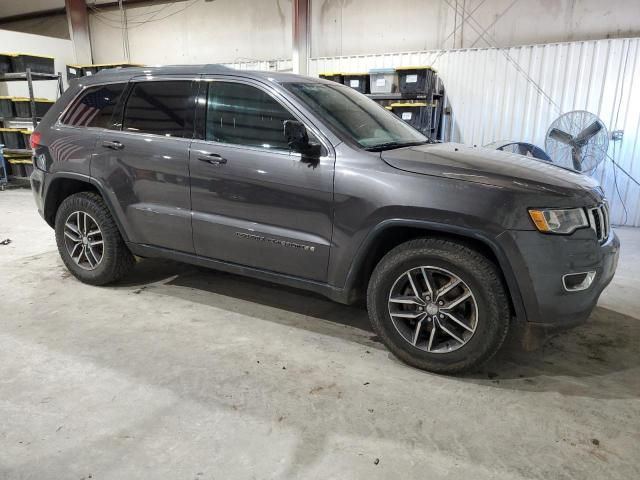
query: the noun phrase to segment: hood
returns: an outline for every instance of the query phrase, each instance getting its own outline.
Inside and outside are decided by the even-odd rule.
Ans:
[[[600,191],[598,183],[590,177],[559,167],[547,162],[533,159],[521,155],[489,149],[474,147],[451,143],[442,144],[425,144],[380,152],[382,159],[392,167],[409,172],[485,184],[518,190],[537,191],[570,196],[577,191],[588,192]]]

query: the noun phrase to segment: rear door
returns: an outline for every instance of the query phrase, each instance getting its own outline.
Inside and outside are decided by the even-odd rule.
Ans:
[[[192,144],[190,160],[194,245],[198,255],[280,273],[321,281],[326,279],[332,229],[334,157],[324,140],[323,156],[311,163],[297,153],[290,152],[283,133],[283,121],[298,120],[306,124],[311,137],[318,141],[320,133],[277,92],[258,82],[223,76],[204,79],[198,103],[196,138]]]
[[[111,130],[103,133],[98,142],[92,165],[92,175],[108,189],[131,242],[193,253],[189,169],[189,144],[193,134],[194,102],[197,85],[196,79],[168,76],[135,79],[130,83],[119,115]]]

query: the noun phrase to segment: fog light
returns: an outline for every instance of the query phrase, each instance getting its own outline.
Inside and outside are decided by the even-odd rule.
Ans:
[[[596,275],[596,271],[591,271],[587,272],[567,274],[562,277],[563,285],[566,290],[572,292],[584,290],[589,288],[593,281]]]

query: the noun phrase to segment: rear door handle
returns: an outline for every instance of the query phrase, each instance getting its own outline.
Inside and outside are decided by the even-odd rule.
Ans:
[[[124,146],[121,142],[117,141],[103,141],[102,144],[103,147],[108,148],[114,150],[121,150],[125,147]]]
[[[209,163],[213,165],[222,165],[227,163],[227,159],[222,157],[218,154],[213,153],[211,154],[204,154],[197,156],[197,159],[201,161]]]

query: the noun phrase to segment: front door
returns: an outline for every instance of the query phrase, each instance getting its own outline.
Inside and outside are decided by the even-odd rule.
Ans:
[[[104,131],[97,144],[95,157],[92,162],[92,175],[109,188],[131,242],[166,248],[183,252],[193,253],[191,222],[191,207],[189,185],[189,145],[193,131],[193,118],[195,111],[193,101],[197,82],[187,79],[169,78],[144,79],[132,82],[123,110],[122,121],[115,129]]]
[[[200,128],[200,140],[194,140],[191,147],[190,161],[194,248],[197,254],[219,260],[313,280],[326,281],[332,229],[334,157],[326,150],[317,162],[308,163],[298,154],[290,151],[283,134],[283,122],[290,119],[304,121],[285,100],[261,84],[220,78],[203,81],[197,124]]]

